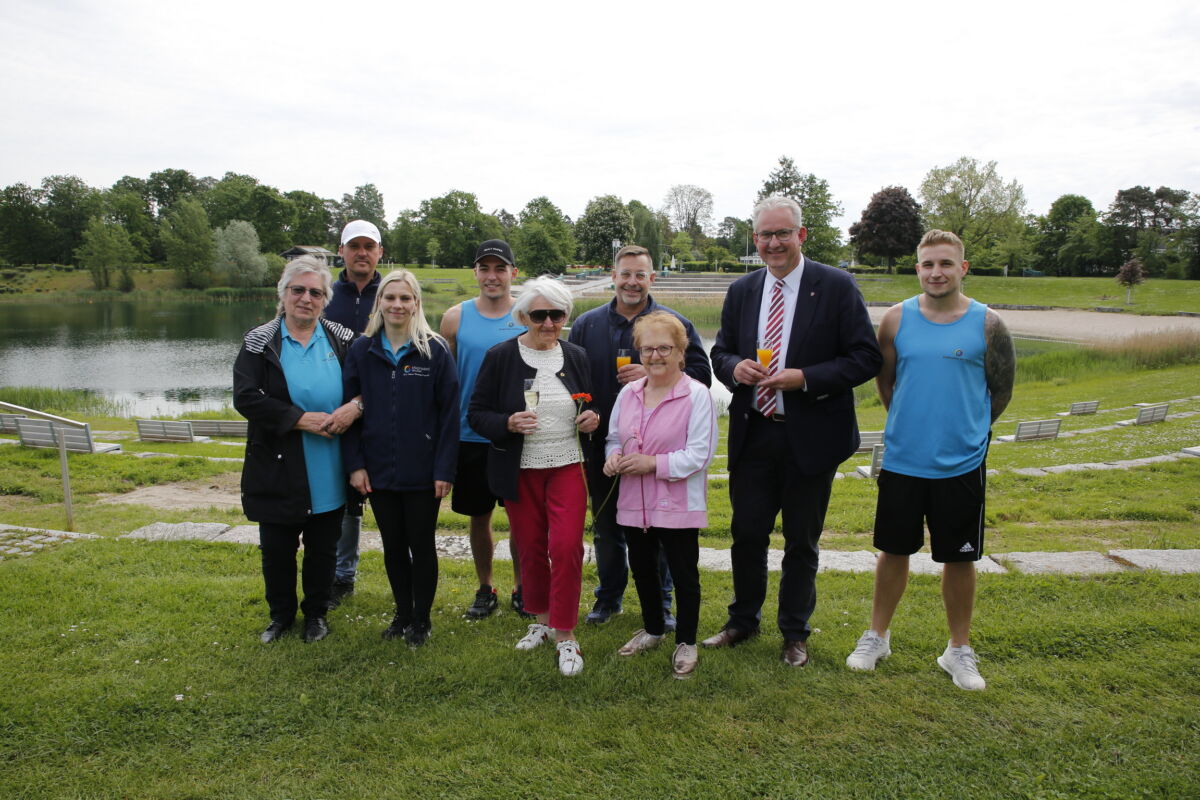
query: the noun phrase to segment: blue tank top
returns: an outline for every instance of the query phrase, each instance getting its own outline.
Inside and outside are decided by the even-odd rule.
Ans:
[[[462,302],[458,332],[456,338],[456,357],[460,389],[461,418],[460,429],[460,440],[465,441],[486,443],[488,440],[471,429],[467,420],[467,413],[476,378],[487,349],[522,333],[525,329],[517,324],[510,312],[501,317],[493,319],[482,316],[477,309],[475,299]]]
[[[896,380],[884,435],[885,451],[882,467],[889,471],[916,477],[937,479],[959,476],[979,467],[986,455],[990,430],[991,406],[984,365],[986,352],[985,321],[988,306],[972,300],[965,314],[953,323],[934,323],[925,318],[919,308],[917,296],[903,302],[900,324],[894,340],[897,355]]]

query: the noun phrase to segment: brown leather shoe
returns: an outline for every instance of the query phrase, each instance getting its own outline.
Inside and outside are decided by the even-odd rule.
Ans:
[[[807,649],[806,642],[797,640],[788,640],[784,642],[782,652],[782,660],[786,665],[794,667],[803,667],[808,663],[809,657]]]
[[[733,647],[757,635],[757,631],[745,631],[731,627],[725,627],[715,635],[704,640],[700,643],[705,647],[714,648]]]

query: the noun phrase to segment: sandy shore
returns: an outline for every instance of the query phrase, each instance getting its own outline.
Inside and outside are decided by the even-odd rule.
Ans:
[[[1059,310],[1037,311],[996,309],[1013,334],[1028,337],[1090,342],[1118,339],[1141,333],[1185,330],[1200,333],[1200,317],[1146,316],[1131,314],[1098,312],[1079,310]],[[887,309],[883,307],[870,307],[872,321],[878,322]]]

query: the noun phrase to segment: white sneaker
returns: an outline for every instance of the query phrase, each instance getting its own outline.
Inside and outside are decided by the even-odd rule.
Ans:
[[[846,659],[846,666],[852,670],[865,671],[871,671],[875,669],[877,662],[890,656],[890,630],[881,637],[872,630],[868,630],[862,634],[857,642],[855,650]]]
[[[955,685],[959,688],[965,690],[983,690],[987,684],[980,674],[978,668],[978,656],[969,645],[953,647],[948,643],[947,647],[942,655],[938,657],[937,662],[952,678]]]
[[[623,656],[629,656],[652,649],[658,646],[664,638],[663,635],[653,635],[649,634],[643,629],[639,629],[628,642],[618,650],[618,655]]]
[[[564,676],[575,676],[583,670],[583,660],[578,642],[572,640],[567,640],[557,643],[558,663],[560,671]]]
[[[539,623],[532,623],[528,625],[528,633],[520,639],[515,646],[517,650],[530,650],[535,648],[547,641],[550,633],[549,627]]]

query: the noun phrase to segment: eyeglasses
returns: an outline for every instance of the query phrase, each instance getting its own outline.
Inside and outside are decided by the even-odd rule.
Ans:
[[[655,347],[642,347],[638,348],[638,352],[643,359],[656,355],[660,357],[665,357],[671,354],[675,348],[673,345],[663,345]]]
[[[641,281],[647,280],[650,276],[650,273],[643,271],[633,272],[623,271],[616,274],[616,276],[619,281],[626,281],[632,278]]]
[[[755,233],[755,237],[760,240],[766,242],[773,238],[779,241],[783,241],[788,239],[795,233],[797,229],[791,228],[772,231],[763,231]]]
[[[297,298],[301,297],[307,292],[311,298],[324,300],[326,297],[325,289],[311,288],[293,285],[286,287],[292,296]]]
[[[548,318],[555,323],[562,322],[566,317],[566,312],[560,309],[540,309],[527,312],[531,321],[537,324],[541,324]]]

